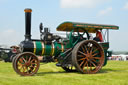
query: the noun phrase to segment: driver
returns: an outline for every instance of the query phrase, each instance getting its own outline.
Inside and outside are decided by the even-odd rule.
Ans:
[[[102,34],[98,29],[96,32],[96,36],[93,40],[97,41],[98,42],[103,42],[103,39]]]

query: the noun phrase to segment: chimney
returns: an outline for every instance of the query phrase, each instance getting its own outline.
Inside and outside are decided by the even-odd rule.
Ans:
[[[25,41],[27,41],[31,40],[31,14],[32,10],[28,8],[24,10],[25,14]]]

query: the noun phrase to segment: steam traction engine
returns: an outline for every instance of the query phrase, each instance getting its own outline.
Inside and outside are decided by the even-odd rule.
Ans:
[[[25,40],[21,42],[19,46],[20,48],[20,53],[16,55],[14,59],[13,60],[13,67],[16,73],[17,73],[23,76],[28,76],[33,75],[38,71],[40,64],[40,63],[37,56],[44,56],[44,58],[46,61],[51,60],[59,62],[55,65],[62,67],[65,71],[70,72],[74,71],[78,71],[82,73],[92,74],[93,73],[97,73],[102,67],[102,66],[106,65],[107,61],[107,56],[111,56],[109,54],[108,47],[109,49],[109,42],[101,42],[99,43],[93,40],[90,40],[89,32],[90,33],[96,33],[97,30],[107,29],[118,29],[118,26],[110,25],[109,25],[89,24],[85,23],[65,22],[59,25],[57,28],[58,31],[64,31],[69,32],[66,39],[64,39],[57,35],[52,35],[54,34],[50,33],[48,28],[44,28],[44,30],[42,33],[43,27],[41,22],[40,26],[40,30],[41,36],[40,40],[32,39],[31,38],[31,14],[32,10],[30,9],[25,9],[25,28],[26,26],[25,33]]]

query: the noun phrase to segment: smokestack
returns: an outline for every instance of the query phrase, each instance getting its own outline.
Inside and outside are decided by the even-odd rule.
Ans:
[[[27,9],[24,10],[25,14],[25,41],[27,41],[31,40],[31,14],[32,10],[27,8]]]

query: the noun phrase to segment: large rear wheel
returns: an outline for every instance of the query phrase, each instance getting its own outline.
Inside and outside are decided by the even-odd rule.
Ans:
[[[23,52],[25,53],[18,54],[14,60],[13,63],[13,67],[16,72],[17,73],[21,75],[22,76],[32,76],[33,75],[38,71],[40,63],[37,57],[32,53],[28,52]]]
[[[79,72],[83,73],[92,74],[97,73],[102,67],[104,63],[104,51],[102,47],[97,42],[93,40],[86,40],[79,42],[74,48],[72,52],[72,60],[73,64]]]

